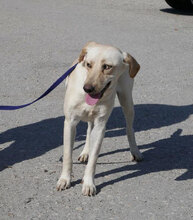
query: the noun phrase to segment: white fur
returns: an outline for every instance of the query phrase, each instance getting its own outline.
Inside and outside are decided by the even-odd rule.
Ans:
[[[113,47],[96,44],[88,49],[84,59],[88,61],[95,61],[92,72],[93,76],[97,81],[98,68],[100,68],[100,62],[105,59],[108,65],[113,65],[114,69],[110,75],[106,76],[103,88],[110,80],[111,82],[110,87],[105,92],[103,96],[96,105],[92,106],[88,105],[85,101],[86,92],[82,89],[88,76],[88,69],[83,64],[84,60],[78,64],[76,68],[71,74],[66,82],[66,86],[64,104],[65,123],[64,124],[64,146],[63,167],[61,176],[57,184],[57,189],[60,190],[70,187],[72,168],[72,151],[74,142],[76,126],[80,120],[88,122],[88,127],[85,147],[79,157],[80,162],[84,162],[88,160],[83,179],[83,184],[82,191],[83,195],[95,195],[96,189],[94,182],[94,179],[96,164],[99,153],[104,135],[106,123],[113,108],[116,93],[117,94],[124,113],[127,125],[127,135],[130,146],[130,151],[133,159],[138,161],[143,158],[136,145],[135,138],[132,126],[133,124],[134,112],[132,96],[133,79],[130,78],[129,73],[129,65],[123,62],[125,54],[124,54],[119,50]]]

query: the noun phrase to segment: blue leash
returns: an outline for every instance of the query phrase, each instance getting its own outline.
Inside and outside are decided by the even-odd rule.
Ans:
[[[33,101],[27,104],[16,106],[10,106],[4,105],[0,106],[0,110],[15,110],[23,108],[28,106],[38,101],[47,95],[59,85],[76,67],[78,65],[76,64],[69,69],[59,78],[43,93],[40,97]]]

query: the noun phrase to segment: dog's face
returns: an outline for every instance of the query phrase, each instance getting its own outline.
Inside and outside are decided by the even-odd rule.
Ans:
[[[108,88],[109,88],[111,84],[114,84],[122,73],[127,69],[128,69],[132,78],[136,75],[140,67],[136,60],[127,53],[123,53],[118,49],[114,47],[98,44],[94,42],[90,42],[83,48],[79,57],[79,62],[82,62],[82,64],[87,71],[87,76],[83,88],[85,92],[89,94],[93,98],[100,99]]]

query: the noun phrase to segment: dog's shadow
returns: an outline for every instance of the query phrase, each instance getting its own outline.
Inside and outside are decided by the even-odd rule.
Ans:
[[[106,186],[126,179],[145,174],[164,170],[181,169],[186,169],[187,171],[181,176],[176,178],[176,180],[183,180],[193,178],[193,168],[192,164],[193,148],[193,135],[183,136],[180,135],[181,131],[180,129],[169,138],[160,140],[156,142],[144,145],[138,147],[142,149],[148,149],[144,152],[145,160],[143,163],[131,164],[107,171],[96,175],[96,178],[101,176],[124,172],[130,170],[135,170],[137,171],[130,174],[124,175],[101,184],[99,189]],[[63,135],[63,127],[64,117],[58,117],[45,120],[32,124],[11,129],[0,134],[0,144],[4,144],[2,150],[0,147],[0,171],[19,162],[37,157],[57,147],[62,145]],[[153,104],[142,104],[135,106],[135,117],[134,128],[136,132],[143,131],[154,128],[161,128],[161,127],[179,123],[187,119],[193,112],[193,105],[181,106],[177,106]],[[121,107],[115,107],[107,124],[107,127],[105,135],[107,137],[113,137],[125,135],[125,122]],[[77,128],[76,141],[84,140],[86,132],[87,126],[85,123],[80,123]],[[104,153],[100,155],[101,157],[107,155],[125,151],[128,149],[124,148],[113,151]]]
[[[164,139],[145,145],[139,146],[140,149],[147,149],[143,154],[145,158],[144,162],[129,164],[100,173],[95,176],[95,178],[111,175],[117,174],[119,177],[114,178],[110,177],[108,181],[104,182],[97,186],[98,192],[103,188],[109,185],[115,184],[115,183],[135,177],[141,176],[150,173],[178,169],[186,169],[183,174],[175,177],[175,180],[178,181],[190,179],[193,179],[193,162],[192,164],[193,156],[193,135],[187,135],[181,136],[182,129],[178,129],[170,138]],[[111,152],[111,154],[121,152],[127,151],[127,148]]]

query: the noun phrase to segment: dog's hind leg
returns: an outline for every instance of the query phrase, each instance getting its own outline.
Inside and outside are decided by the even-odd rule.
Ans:
[[[90,135],[93,128],[93,122],[88,122],[88,126],[87,130],[86,141],[85,145],[78,159],[80,162],[84,163],[88,161],[89,153],[90,139]]]
[[[143,158],[143,157],[138,148],[136,144],[135,136],[133,128],[134,114],[134,108],[133,104],[132,91],[133,81],[130,79],[129,79],[128,75],[124,76],[124,75],[119,79],[117,93],[119,101],[123,111],[126,121],[126,125],[127,137],[129,142],[131,155],[131,160],[141,161]]]

